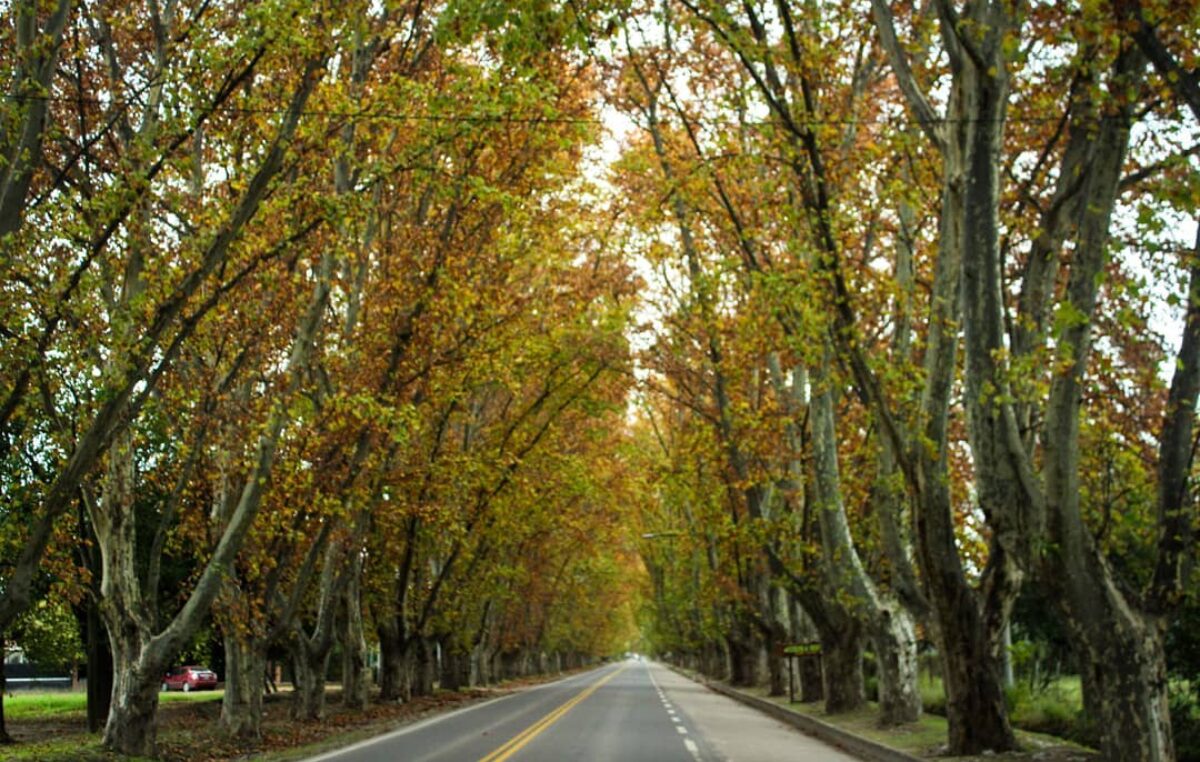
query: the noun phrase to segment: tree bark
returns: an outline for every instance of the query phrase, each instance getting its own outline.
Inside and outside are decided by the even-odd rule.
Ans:
[[[244,639],[227,632],[224,637],[226,672],[224,682],[224,692],[218,724],[223,733],[232,738],[243,740],[257,740],[261,738],[261,725],[263,705],[265,658],[258,644],[251,639]]]
[[[469,686],[470,672],[470,653],[458,643],[452,635],[441,639],[441,649],[442,659],[439,684],[443,690],[458,691]]]
[[[783,654],[783,649],[788,643],[787,631],[781,622],[780,609],[786,607],[786,592],[772,585],[768,593],[771,597],[770,610],[772,617],[768,625],[765,644],[769,682],[768,696],[782,696],[787,694],[787,681],[785,660]]]
[[[394,622],[385,617],[377,626],[377,633],[380,651],[380,701],[400,701],[406,698],[406,682],[405,656],[403,644]]]
[[[805,656],[796,660],[797,677],[800,687],[800,702],[811,703],[823,700],[823,680],[820,659],[813,656]],[[797,596],[789,593],[789,619],[792,638],[794,642],[807,644],[819,641],[818,633],[811,619],[802,606]]]
[[[431,639],[424,637],[415,637],[415,646],[410,652],[410,695],[415,696],[426,696],[433,694],[434,681],[437,670],[437,662],[435,644]],[[522,664],[527,664],[527,659],[523,659]],[[527,668],[521,675],[527,674]]]
[[[823,676],[823,692],[825,700],[825,710],[827,714],[836,714],[854,711],[862,707],[866,702],[863,672],[863,633],[859,622],[847,618],[837,632],[826,633],[821,637]]]
[[[324,716],[326,689],[326,673],[328,668],[330,648],[312,649],[303,638],[294,638],[289,648],[291,653],[294,679],[294,691],[291,709],[291,717],[296,720],[307,721],[320,721]]]
[[[112,653],[108,633],[94,600],[89,596],[85,602],[87,677],[87,719],[88,731],[92,733],[98,732],[104,728],[108,718],[112,698],[114,677]]]
[[[915,623],[898,603],[884,598],[865,570],[854,546],[841,493],[831,370],[833,347],[827,342],[820,362],[813,375],[814,388],[810,407],[815,468],[818,522],[821,535],[825,606],[834,622],[854,622],[853,629],[864,634],[869,632],[876,646],[878,659],[882,723],[892,725],[915,721],[922,710],[917,684]],[[840,711],[849,711],[858,707],[847,703],[854,700],[865,702],[861,670],[861,635],[856,635],[858,656],[857,691],[839,686],[840,694],[830,694],[828,682],[842,677],[831,672],[830,658],[843,675],[853,677],[848,657],[826,657],[826,693],[827,711],[831,703]],[[838,604],[839,596],[853,596],[853,607]],[[837,636],[827,631],[822,640],[828,643]]]
[[[824,700],[824,680],[821,659],[812,657],[805,657],[798,660],[797,671],[797,676],[800,686],[800,703],[814,703]]]
[[[362,563],[361,555],[356,554],[351,561],[354,567],[343,595],[341,644],[342,648],[342,693],[344,706],[353,709],[365,709],[368,702],[368,685],[369,675],[366,661],[367,647],[363,626],[361,602],[361,585]]]
[[[1124,104],[1101,120],[1097,133],[1088,133],[1096,150],[1089,166],[1066,299],[1086,319],[1074,321],[1058,331],[1056,367],[1064,369],[1054,376],[1047,406],[1044,438],[1046,495],[1049,507],[1048,536],[1057,551],[1042,555],[1043,578],[1055,593],[1052,597],[1083,654],[1085,705],[1099,727],[1102,753],[1109,760],[1139,759],[1149,762],[1167,762],[1175,757],[1170,721],[1165,657],[1162,642],[1165,620],[1160,612],[1140,610],[1140,601],[1130,599],[1083,518],[1080,493],[1080,414],[1084,377],[1090,355],[1092,320],[1098,300],[1100,276],[1105,265],[1110,223],[1129,140],[1131,109]],[[1123,89],[1139,82],[1146,60],[1137,51],[1124,51],[1115,63],[1112,78]],[[1192,389],[1183,418],[1189,427],[1195,404],[1195,382],[1199,360],[1181,354],[1172,384],[1172,398],[1178,382]],[[1189,349],[1194,337],[1195,305],[1189,304],[1184,346]],[[1168,414],[1167,429],[1177,420]]]
[[[113,648],[114,679],[111,705],[104,735],[104,745],[132,756],[156,756],[157,710],[161,680],[165,668],[144,658],[145,650],[140,633],[136,629],[127,627],[114,636],[110,626],[110,633]]]
[[[38,17],[46,6],[31,0],[23,0],[8,8],[16,19],[16,47],[15,74],[11,104],[16,113],[4,109],[5,131],[0,134],[0,207],[0,240],[17,232],[23,224],[29,190],[36,172],[43,165],[42,146],[52,99],[43,96],[53,91],[52,84],[57,60],[72,7],[70,0],[58,0],[43,29],[37,29]],[[10,121],[13,116],[20,120],[16,125]]]
[[[257,442],[254,464],[218,544],[183,608],[161,632],[144,597],[137,559],[136,517],[132,497],[135,489],[134,442],[127,420],[119,427],[110,454],[103,501],[89,507],[102,558],[101,611],[108,628],[113,649],[115,675],[112,704],[103,742],[106,747],[124,754],[154,756],[156,732],[155,716],[160,679],[172,659],[201,625],[256,516],[287,418],[283,405],[276,404]],[[284,155],[324,60],[324,56],[308,60],[302,81],[276,135],[277,141],[264,159],[248,190],[233,214],[234,222],[226,226],[210,248],[213,266],[261,202],[271,178],[280,171]],[[333,251],[323,254],[312,296],[299,322],[287,364],[289,396],[297,390],[314,343],[328,299],[334,260]]]
[[[1060,604],[1068,630],[1080,649],[1086,715],[1099,734],[1101,752],[1106,760],[1143,760],[1147,762],[1170,762],[1175,756],[1169,708],[1168,681],[1162,638],[1163,622],[1156,617],[1144,615],[1131,606],[1101,557],[1089,548],[1086,557],[1072,563],[1075,573],[1086,574],[1055,585],[1068,599]]]
[[[1016,415],[1001,414],[978,397],[997,358],[990,348],[998,346],[1003,325],[998,280],[997,206],[998,202],[997,156],[1007,98],[1007,77],[1002,40],[1013,24],[1002,7],[982,3],[966,8],[971,18],[954,19],[948,3],[936,5],[952,73],[946,119],[940,119],[920,89],[896,36],[892,14],[886,0],[871,0],[877,29],[909,108],[942,156],[942,199],[941,224],[924,361],[926,382],[922,403],[923,441],[911,447],[912,471],[906,475],[917,502],[917,548],[946,679],[949,750],[957,756],[1015,749],[1015,740],[1004,704],[999,649],[1005,620],[1021,579],[1018,561],[1034,538],[1021,533],[1021,523],[1037,524],[1037,512],[1030,499],[1015,505],[1009,499],[1025,465],[1010,448]],[[947,419],[958,348],[956,325],[960,311],[960,283],[966,281],[967,325],[968,427],[976,460],[992,458],[979,472],[981,504],[997,534],[991,544],[983,596],[977,596],[961,567],[948,488]],[[967,27],[983,33],[964,41]]]
[[[880,610],[872,624],[872,640],[875,644],[876,662],[878,670],[879,707],[882,725],[889,726],[915,722],[919,719],[923,709],[918,684],[919,675],[915,624],[909,612],[899,605]]]
[[[734,631],[726,635],[725,639],[728,646],[730,661],[729,683],[734,686],[751,687],[758,684],[758,665],[759,639],[755,637],[755,628],[744,620],[744,614]]]

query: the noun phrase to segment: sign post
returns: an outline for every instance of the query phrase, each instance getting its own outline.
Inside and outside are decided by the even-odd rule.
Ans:
[[[815,660],[817,664],[816,674],[821,674],[821,646],[819,642],[814,641],[790,645],[783,649],[788,667],[789,691],[789,703],[795,703],[795,667],[794,663],[798,660]]]

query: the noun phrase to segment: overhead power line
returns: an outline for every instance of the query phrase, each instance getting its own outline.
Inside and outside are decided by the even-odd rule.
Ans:
[[[439,114],[367,109],[356,111],[344,111],[324,109],[304,109],[301,116],[359,121],[406,121],[440,123],[606,125],[605,120],[593,117],[521,116],[506,114],[473,114],[459,113]],[[898,117],[800,119],[801,124],[816,126],[837,126],[870,125],[903,127],[918,126],[919,119]],[[0,98],[11,101],[38,101],[125,109],[138,103],[129,101],[108,101],[100,99],[59,96],[0,94]],[[943,117],[933,121],[938,124],[953,124],[997,122],[1043,124],[1060,122],[1062,114],[1041,116],[1008,116],[1002,119],[986,119]],[[771,119],[747,121],[724,119],[688,119],[690,123],[697,126],[768,127],[779,126]],[[215,109],[214,113],[253,115],[282,115],[289,110],[283,106],[248,107],[227,105]],[[1143,114],[1131,119],[1133,123],[1186,124],[1186,119],[1149,114]],[[1097,123],[1123,117],[1100,115],[1088,120]]]

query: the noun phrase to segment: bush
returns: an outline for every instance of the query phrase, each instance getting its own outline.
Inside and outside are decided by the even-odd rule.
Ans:
[[[1178,762],[1200,762],[1200,698],[1195,688],[1171,693],[1170,699],[1170,713],[1177,758]]]
[[[945,717],[946,712],[946,699],[942,682],[939,678],[929,675],[922,675],[919,680],[918,684],[923,706],[925,712]]]
[[[1046,691],[1030,692],[1026,686],[1015,686],[1007,692],[1011,719],[1015,726],[1029,731],[1047,734],[1093,746],[1097,739],[1087,738],[1082,709],[1077,698],[1056,684],[1052,684]]]

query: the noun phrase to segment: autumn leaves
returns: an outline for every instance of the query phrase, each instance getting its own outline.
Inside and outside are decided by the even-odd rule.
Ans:
[[[5,70],[19,97],[5,100],[6,199],[20,197],[4,240],[4,530],[8,563],[1,591],[4,629],[33,596],[68,596],[78,607],[97,607],[108,629],[116,677],[104,740],[118,752],[153,754],[158,678],[202,627],[223,638],[229,669],[221,721],[232,735],[256,736],[267,652],[288,652],[296,680],[296,717],[320,717],[329,655],[339,642],[346,702],[364,702],[366,641],[380,642],[384,697],[396,700],[441,684],[492,679],[608,651],[628,635],[629,559],[620,543],[621,464],[614,458],[628,376],[623,326],[630,290],[626,269],[610,259],[602,231],[580,203],[579,154],[590,130],[588,80],[566,48],[546,47],[541,26],[518,31],[466,4],[150,3],[133,7],[62,4],[55,14],[30,1],[6,25]],[[61,585],[41,574],[48,562],[68,579]]]

